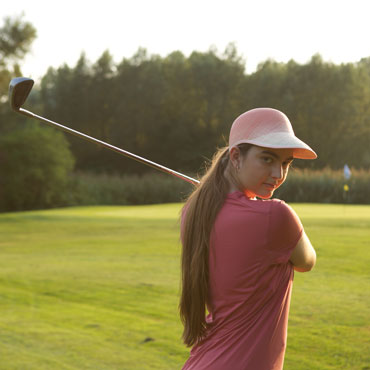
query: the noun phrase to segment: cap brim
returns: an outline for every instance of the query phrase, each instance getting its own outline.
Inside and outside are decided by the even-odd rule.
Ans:
[[[316,159],[317,155],[314,150],[305,143],[299,139],[295,136],[287,133],[288,132],[276,133],[271,134],[267,134],[253,139],[241,140],[233,144],[232,147],[234,147],[242,143],[247,143],[262,147],[277,149],[293,149],[293,157],[301,159]]]

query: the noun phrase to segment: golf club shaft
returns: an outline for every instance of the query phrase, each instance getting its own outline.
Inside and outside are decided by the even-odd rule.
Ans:
[[[199,181],[195,179],[185,175],[161,165],[129,152],[117,147],[82,133],[75,130],[62,125],[58,123],[35,114],[29,111],[22,108],[19,108],[18,112],[25,116],[32,118],[45,123],[51,126],[56,127],[64,131],[76,136],[97,144],[104,147],[119,153],[125,156],[152,167],[166,173],[173,175],[190,183],[194,185],[199,184]]]

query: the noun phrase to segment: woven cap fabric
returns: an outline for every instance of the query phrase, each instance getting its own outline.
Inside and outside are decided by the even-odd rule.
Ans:
[[[257,108],[248,111],[240,115],[233,123],[230,131],[229,142],[229,150],[234,147],[242,143],[247,143],[263,147],[279,149],[293,148],[293,157],[303,159],[313,159],[317,158],[317,154],[306,144],[295,136],[292,126],[288,118],[285,114],[278,110],[270,108]]]

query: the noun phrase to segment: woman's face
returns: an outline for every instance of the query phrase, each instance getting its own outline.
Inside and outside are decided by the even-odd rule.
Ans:
[[[275,149],[256,146],[252,146],[244,156],[243,156],[238,148],[232,148],[230,152],[230,160],[235,169],[235,177],[237,184],[235,184],[238,189],[243,191],[248,197],[252,198],[257,197],[267,199],[271,197],[276,189],[285,181],[289,167],[293,160],[293,149]]]

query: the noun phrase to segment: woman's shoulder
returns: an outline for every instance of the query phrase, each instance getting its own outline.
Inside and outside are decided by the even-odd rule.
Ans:
[[[282,200],[273,198],[269,200],[271,205],[270,212],[270,223],[273,228],[279,228],[284,229],[284,228],[293,226],[294,227],[303,228],[299,217],[292,207]]]
[[[276,211],[283,210],[291,207],[286,204],[284,200],[279,199],[275,198],[265,199],[251,199],[247,197],[246,197],[244,193],[240,191],[234,191],[236,192],[229,193],[227,196],[227,200],[233,201],[233,200],[250,206],[254,206],[257,208],[263,208],[267,210],[272,209],[272,208]]]
[[[242,207],[246,210],[264,214],[269,215],[271,219],[278,219],[282,222],[288,219],[297,219],[298,217],[296,213],[290,205],[289,205],[283,200],[277,198],[265,199],[250,199],[245,196],[243,192],[238,191],[228,194],[227,198],[227,202],[230,206],[234,208],[233,206]]]
[[[292,207],[283,200],[275,198],[267,200],[270,202],[271,202],[271,207],[273,211],[280,213],[291,213],[296,214]]]

